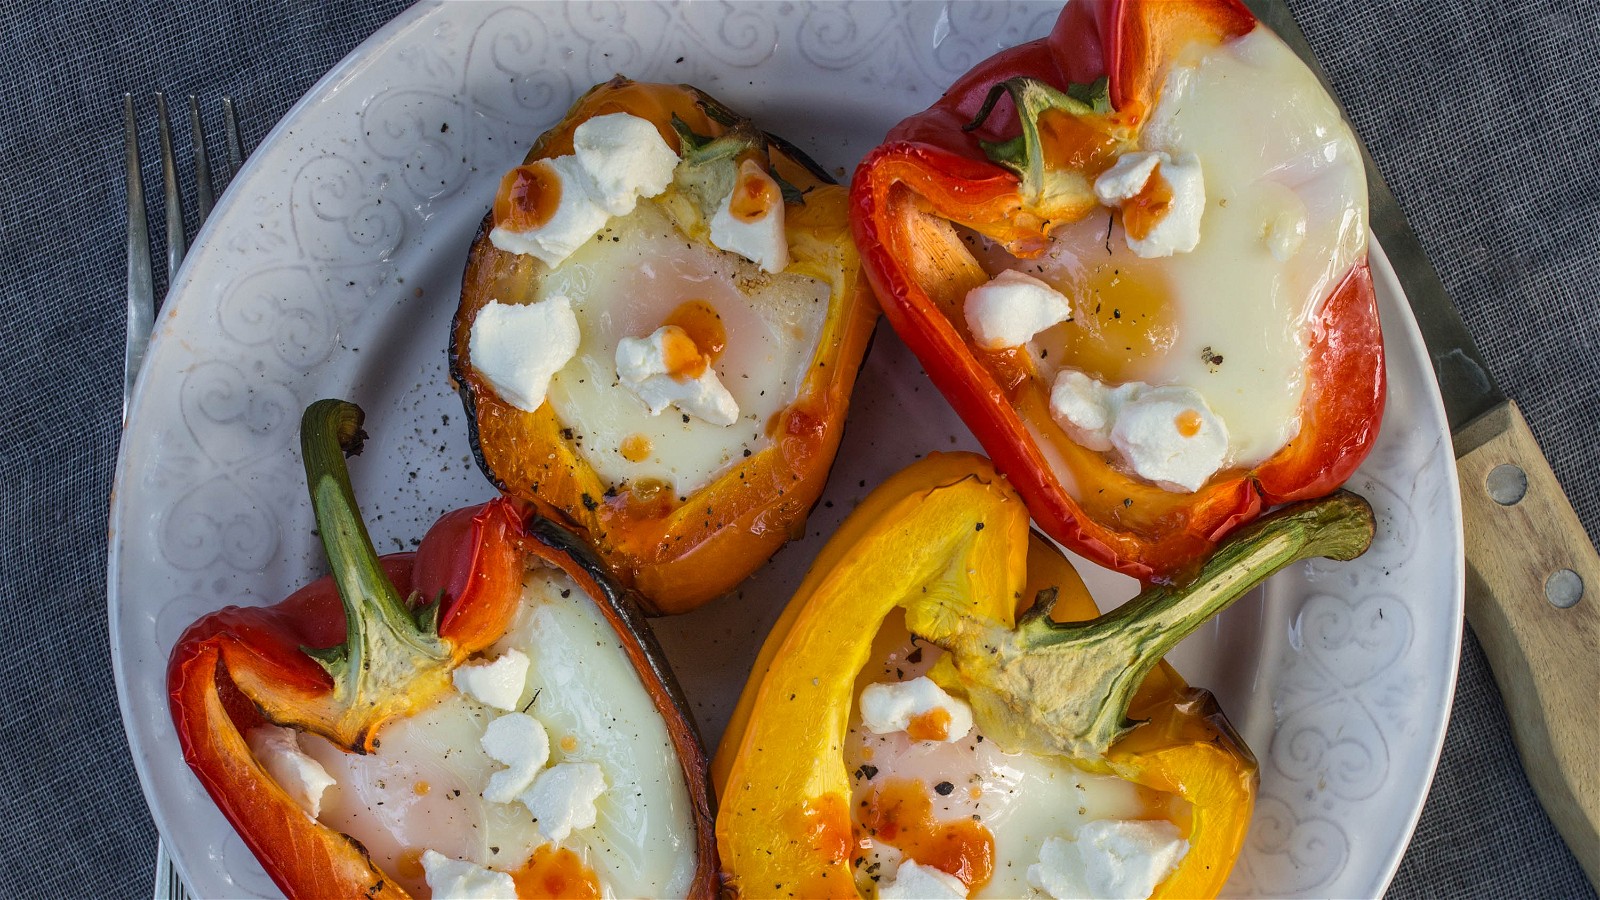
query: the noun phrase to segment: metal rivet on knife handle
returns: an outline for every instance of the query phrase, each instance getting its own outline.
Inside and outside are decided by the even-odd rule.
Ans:
[[[1517,465],[1507,463],[1499,465],[1492,469],[1486,479],[1486,487],[1490,497],[1502,506],[1512,506],[1524,498],[1528,488],[1528,480],[1525,471]]]
[[[1545,598],[1554,606],[1561,609],[1569,609],[1577,605],[1584,593],[1585,587],[1583,580],[1575,571],[1563,568],[1549,575],[1544,582]]]

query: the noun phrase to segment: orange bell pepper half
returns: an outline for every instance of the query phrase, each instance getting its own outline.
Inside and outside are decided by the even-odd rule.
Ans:
[[[1366,501],[1345,492],[1278,510],[1236,534],[1188,581],[1147,590],[1113,612],[1101,616],[1061,551],[1029,530],[1028,509],[987,459],[971,454],[933,454],[886,481],[859,506],[825,547],[764,644],[712,765],[719,800],[717,837],[727,885],[742,896],[856,897],[851,780],[842,757],[859,673],[888,614],[899,608],[912,635],[947,652],[928,673],[945,690],[970,704],[979,730],[1003,750],[1050,756],[1182,799],[1190,812],[1176,822],[1190,850],[1155,893],[1161,897],[1213,896],[1223,884],[1246,837],[1257,781],[1255,760],[1208,692],[1190,687],[1161,658],[1180,639],[1281,567],[1316,555],[1348,560],[1366,550],[1374,524]]]
[[[637,590],[651,613],[670,614],[688,611],[734,588],[797,533],[820,495],[838,447],[854,382],[879,314],[849,232],[847,191],[793,146],[761,131],[706,94],[687,86],[634,83],[620,77],[589,92],[529,152],[526,165],[509,173],[470,253],[450,347],[451,371],[466,406],[474,450],[485,473],[508,495],[583,534],[620,582]],[[796,400],[759,426],[767,439],[762,447],[734,458],[703,487],[686,496],[653,479],[609,484],[585,457],[582,441],[547,402],[530,412],[503,400],[470,363],[470,333],[476,314],[492,300],[513,304],[534,298],[548,268],[531,258],[499,250],[488,237],[524,186],[518,175],[537,161],[571,153],[574,129],[592,117],[622,112],[650,120],[670,147],[687,157],[697,139],[709,140],[711,163],[753,163],[774,173],[784,188],[785,229],[792,261],[785,273],[810,276],[828,288],[827,312]],[[722,139],[746,141],[732,156],[716,156]],[[688,185],[667,193],[679,199],[694,192]],[[707,271],[706,279],[729,277]]]
[[[244,735],[266,722],[317,734],[352,754],[373,752],[383,723],[418,711],[449,686],[452,669],[503,636],[521,602],[523,573],[534,560],[556,567],[574,580],[613,626],[664,721],[682,766],[697,826],[697,868],[690,895],[710,898],[715,892],[717,871],[704,755],[683,699],[639,611],[576,537],[547,521],[525,522],[506,499],[448,513],[433,525],[415,552],[376,556],[355,504],[342,452],[359,453],[361,410],[351,404],[326,399],[306,409],[301,442],[314,510],[333,572],[269,607],[227,607],[200,619],[180,636],[167,667],[170,709],[186,762],[276,884],[290,897],[405,897],[407,891],[375,865],[359,842],[309,817],[255,759]]]
[[[993,56],[955,83],[933,107],[900,123],[859,166],[852,187],[852,221],[863,263],[888,320],[1001,470],[1025,499],[1039,528],[1083,556],[1147,582],[1169,578],[1199,563],[1220,538],[1277,504],[1326,495],[1349,477],[1376,439],[1385,399],[1383,351],[1375,295],[1364,257],[1343,276],[1308,323],[1305,385],[1299,408],[1300,431],[1274,455],[1249,469],[1225,469],[1194,493],[1167,492],[1114,466],[1102,453],[1074,443],[1049,416],[1046,387],[1040,388],[1023,353],[978,349],[962,317],[965,293],[990,279],[957,230],[968,229],[1024,260],[1047,251],[1052,230],[1099,209],[1090,182],[1123,149],[1130,149],[1153,108],[1165,69],[1178,47],[1219,44],[1261,26],[1236,0],[1075,0],[1067,4],[1049,36]],[[995,162],[1009,152],[1011,165]]]

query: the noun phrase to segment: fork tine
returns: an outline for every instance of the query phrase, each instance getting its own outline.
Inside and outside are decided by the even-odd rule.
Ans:
[[[195,173],[198,207],[197,228],[204,224],[212,209],[214,200],[211,173],[198,102],[196,96],[191,94],[188,98],[193,149],[193,161]]]
[[[128,286],[127,333],[125,364],[124,419],[127,412],[127,403],[135,381],[153,323],[154,298],[152,265],[133,96],[124,94],[125,135],[127,160]]]
[[[233,99],[229,96],[223,96],[222,101],[224,112],[224,121],[231,174],[236,174],[241,166],[245,155],[239,129],[236,109]]]
[[[169,284],[176,273],[186,252],[182,206],[172,145],[170,124],[165,95],[157,92],[156,97],[158,107],[160,143],[165,196],[167,247],[167,275]]]

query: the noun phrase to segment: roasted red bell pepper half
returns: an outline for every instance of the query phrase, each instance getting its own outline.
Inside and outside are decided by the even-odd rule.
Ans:
[[[1146,582],[1194,569],[1223,536],[1275,504],[1326,495],[1349,477],[1375,441],[1385,399],[1383,349],[1374,291],[1366,262],[1365,185],[1358,144],[1311,74],[1236,0],[1074,0],[1065,7],[1048,37],[999,53],[956,82],[933,107],[901,122],[861,164],[852,183],[852,223],[864,265],[889,321],[1025,501],[1039,526],[1070,549]],[[1052,392],[1050,370],[1079,369],[1100,398],[1174,383],[1159,377],[1138,383],[1181,353],[1199,393],[1226,374],[1255,380],[1235,393],[1226,456],[1195,484],[1178,489],[1140,471],[1135,436],[1087,441]],[[1178,248],[1133,249],[1187,200],[1172,194],[1186,141],[1219,143],[1196,124],[1203,90],[1213,90],[1225,68],[1235,79],[1223,89],[1281,90],[1287,112],[1272,120],[1312,124],[1277,138],[1259,138],[1245,111],[1266,102],[1244,93],[1231,105],[1237,150],[1202,159],[1191,211],[1201,251],[1223,240],[1243,241],[1241,254],[1317,272],[1286,316],[1291,376],[1253,362],[1274,339],[1273,322],[1218,306],[1182,307],[1174,297],[1209,283],[1215,293],[1263,296],[1231,263],[1200,270],[1201,254]],[[1015,269],[1049,283],[1068,303],[1039,339],[1000,345],[975,335],[969,292],[992,281],[998,269]],[[1275,153],[1272,140],[1284,147],[1247,196],[1224,183],[1236,162]],[[1162,159],[1123,195],[1102,176],[1141,157]],[[1307,179],[1337,176],[1346,206],[1323,208]],[[1232,328],[1224,347],[1194,338],[1196,321]],[[1270,416],[1277,442],[1250,444],[1251,415]],[[1297,274],[1274,276],[1269,268],[1259,281],[1290,297]],[[1259,234],[1232,224],[1259,200]],[[1252,391],[1283,383],[1278,412]],[[1331,249],[1327,257],[1308,257],[1324,233]],[[1196,427],[1179,416],[1171,427],[1189,438]],[[1163,91],[1187,98],[1162,107]]]
[[[269,724],[320,737],[349,755],[381,752],[383,728],[424,710],[450,689],[454,670],[504,637],[522,606],[525,573],[545,568],[561,573],[590,598],[612,630],[665,725],[686,783],[694,835],[684,843],[696,854],[689,896],[712,896],[716,870],[705,759],[685,703],[638,608],[579,540],[546,520],[524,521],[504,498],[447,514],[434,523],[416,551],[377,557],[355,503],[343,454],[359,452],[364,436],[359,407],[326,399],[306,409],[301,442],[314,512],[332,572],[271,607],[227,607],[198,620],[181,636],[169,660],[168,678],[171,713],[186,762],[277,885],[290,897],[407,897],[403,879],[379,867],[361,841],[314,818],[270,773],[247,741],[249,732]],[[579,895],[593,875],[569,855],[565,870],[532,872],[545,884],[535,894],[558,882]],[[416,857],[410,863],[409,881],[421,878]],[[561,862],[560,850],[534,859]]]

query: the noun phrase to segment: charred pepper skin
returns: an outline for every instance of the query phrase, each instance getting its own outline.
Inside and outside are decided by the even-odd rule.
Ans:
[[[1094,506],[1075,497],[1029,428],[1055,429],[1018,405],[1015,374],[974,346],[960,323],[959,298],[983,274],[948,226],[969,227],[1026,258],[1046,249],[1054,211],[1032,202],[1016,173],[991,161],[983,146],[1016,138],[1020,128],[1012,99],[1004,95],[974,128],[993,88],[1010,79],[1031,78],[1061,91],[1105,77],[1111,106],[1106,127],[1134,133],[1149,114],[1168,50],[1179,40],[1225,40],[1259,27],[1252,15],[1235,0],[1172,0],[1153,4],[1122,0],[1075,0],[1067,4],[1048,37],[997,54],[956,82],[932,107],[901,122],[859,166],[852,183],[852,223],[865,268],[889,322],[999,467],[1026,500],[1040,528],[1089,559],[1149,583],[1179,576],[1197,565],[1221,538],[1279,504],[1326,495],[1347,480],[1375,443],[1386,395],[1382,335],[1370,271],[1364,261],[1350,269],[1309,324],[1307,379],[1299,433],[1280,452],[1250,470],[1223,473],[1194,494],[1173,495],[1136,483],[1070,445],[1090,479],[1080,497],[1102,488],[1125,501]]]
[[[353,697],[334,700],[337,679],[325,660],[349,651],[352,633],[372,627],[369,597],[350,599],[351,581],[329,575],[303,587],[278,604],[262,607],[229,606],[200,618],[181,635],[168,661],[169,707],[185,761],[275,883],[288,897],[406,897],[406,891],[374,863],[359,842],[310,818],[254,759],[244,734],[262,724],[286,724],[326,736],[350,753],[378,750],[381,722],[419,708],[439,691],[438,679],[428,676],[386,684],[379,695],[364,680]],[[501,638],[521,602],[523,576],[530,566],[548,565],[565,573],[593,600],[618,637],[665,723],[683,770],[695,824],[697,865],[689,896],[707,898],[717,894],[717,866],[705,754],[686,701],[630,592],[616,584],[580,540],[553,522],[526,518],[504,498],[445,514],[430,529],[415,552],[376,556],[366,541],[367,588],[388,589],[404,601],[412,626],[436,639],[443,655],[433,662],[444,672]],[[338,442],[347,452],[359,444],[360,410],[324,400],[306,413],[343,420]],[[331,477],[348,491],[342,460]],[[319,529],[327,543],[333,530],[319,511]],[[358,629],[348,628],[347,608],[362,620]],[[307,468],[314,486],[325,474]]]

